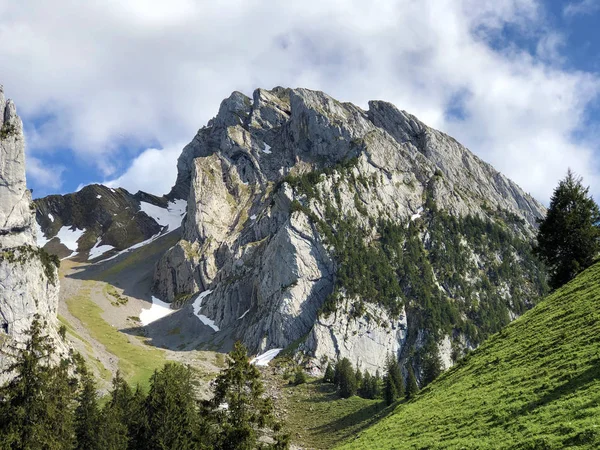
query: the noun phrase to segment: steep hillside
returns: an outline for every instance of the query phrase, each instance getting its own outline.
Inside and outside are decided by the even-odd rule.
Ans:
[[[532,256],[530,242],[537,218],[544,214],[544,208],[520,188],[447,135],[430,128],[411,115],[381,100],[370,102],[368,111],[308,89],[256,90],[252,99],[236,92],[222,102],[218,115],[201,129],[179,158],[177,183],[168,197],[188,197],[188,213],[182,227],[183,239],[165,254],[155,268],[155,289],[161,300],[192,303],[212,335],[205,346],[225,349],[235,339],[242,339],[254,353],[291,346],[301,352],[318,373],[326,361],[346,357],[372,372],[381,367],[388,353],[397,354],[404,364],[412,364],[423,382],[431,379],[463,353],[531,307],[545,290],[544,272]]]
[[[445,448],[484,449],[533,449],[600,448],[600,438],[600,262],[541,302],[532,310],[505,328],[429,386],[413,401],[400,404],[393,413],[345,445],[346,449],[438,449]]]
[[[63,195],[53,195],[35,200],[36,216],[38,227],[38,244],[61,258],[74,257],[79,260],[96,260],[108,257],[131,246],[157,238],[162,233],[173,231],[180,227],[186,208],[186,201],[178,199],[168,200],[163,197],[157,197],[140,191],[133,195],[123,188],[114,189],[101,185],[88,185],[75,193]]]

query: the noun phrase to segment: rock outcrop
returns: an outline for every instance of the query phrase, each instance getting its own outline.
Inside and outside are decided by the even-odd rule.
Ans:
[[[182,240],[165,254],[155,269],[155,290],[164,300],[180,302],[202,292],[201,314],[214,321],[217,330],[207,346],[225,345],[241,338],[254,353],[282,347],[303,356],[318,370],[328,360],[346,356],[370,372],[382,367],[388,353],[397,354],[405,364],[413,364],[422,378],[452,364],[453,358],[530,307],[544,290],[544,274],[532,257],[530,243],[537,218],[544,214],[544,208],[520,188],[446,134],[430,128],[411,115],[386,102],[370,101],[368,111],[308,89],[256,90],[252,99],[236,91],[222,103],[217,116],[201,129],[179,158],[177,183],[167,197],[189,199]]]
[[[170,200],[140,191],[133,195],[123,188],[114,189],[103,185],[94,184],[83,187],[80,191],[64,195],[52,195],[34,200],[38,230],[38,244],[49,252],[62,258],[71,257],[81,260],[96,260],[109,257],[117,252],[150,240],[165,232],[170,232],[180,227],[186,208],[186,202],[182,200]]]
[[[16,247],[22,245],[31,245],[35,242],[34,233],[32,226],[33,218],[31,211],[32,203],[31,192],[26,188],[25,171],[24,139],[21,120],[16,113],[16,109],[12,100],[5,101],[3,89],[0,85],[0,220],[0,248]]]
[[[39,315],[44,324],[47,334],[53,338],[61,353],[65,353],[66,347],[57,334],[57,312],[59,293],[58,260],[37,247],[33,205],[30,192],[26,187],[25,168],[25,145],[21,121],[18,116],[13,102],[4,100],[2,87],[0,87],[0,133],[0,311],[0,385],[10,376],[1,372],[8,366],[14,346],[22,343],[35,315]]]

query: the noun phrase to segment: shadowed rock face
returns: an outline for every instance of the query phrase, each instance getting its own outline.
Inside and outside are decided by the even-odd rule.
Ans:
[[[53,261],[36,246],[34,214],[30,191],[26,188],[25,169],[25,144],[21,120],[17,115],[14,103],[10,100],[5,101],[2,87],[0,85],[0,371],[9,365],[10,359],[3,352],[14,343],[23,341],[35,315],[38,314],[46,324],[46,332],[57,341],[59,351],[64,351],[64,345],[60,344],[56,329],[56,315],[58,304],[58,270]],[[9,375],[0,375],[0,385],[7,379]]]
[[[418,238],[426,253],[438,243],[428,229],[438,211],[458,219],[470,216],[504,227],[510,235],[525,242],[532,237],[536,219],[544,214],[544,208],[520,188],[452,138],[423,124],[415,117],[386,102],[370,101],[368,111],[340,102],[323,93],[302,89],[276,88],[270,91],[257,89],[251,99],[236,91],[221,103],[218,115],[200,130],[178,159],[178,177],[169,198],[188,197],[188,213],[183,225],[183,239],[165,254],[155,269],[155,289],[160,297],[172,302],[206,290],[213,291],[202,300],[202,313],[215,321],[219,328],[207,346],[242,339],[255,353],[271,348],[284,348],[293,344],[321,368],[324,361],[346,356],[371,372],[381,368],[388,353],[397,354],[405,360],[435,335],[441,368],[451,365],[450,351],[475,345],[457,328],[445,335],[420,325],[418,309],[426,308],[424,299],[400,299],[404,309],[393,314],[369,298],[348,298],[342,289],[335,312],[327,316],[319,313],[327,296],[334,291],[338,269],[346,262],[336,260],[334,248],[323,235],[317,222],[329,220],[326,211],[328,204],[340,219],[352,218],[365,233],[365,244],[370,245],[379,240],[377,224],[381,220],[407,227],[410,222],[419,219]],[[484,255],[466,242],[462,235],[446,244],[460,246],[471,266],[459,283],[472,288],[504,258],[500,254]],[[466,302],[451,286],[448,273],[433,270],[433,293],[455,302]],[[510,293],[515,291],[509,281],[499,279],[496,292],[508,317],[514,318],[519,313]],[[298,176],[315,171],[321,174],[293,186],[284,176]],[[539,291],[527,288],[525,303],[529,306]],[[540,274],[533,269],[524,275],[526,285]],[[352,312],[357,301],[368,305],[359,313]],[[460,320],[477,322],[461,312]],[[517,260],[522,257],[507,244]],[[476,291],[473,303],[481,302]],[[351,161],[350,169],[340,168]]]

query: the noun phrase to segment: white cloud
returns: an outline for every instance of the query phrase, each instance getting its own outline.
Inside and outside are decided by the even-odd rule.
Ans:
[[[58,190],[62,185],[62,175],[65,171],[65,167],[58,165],[50,165],[43,162],[39,159],[30,155],[26,155],[26,174],[29,179],[34,178],[37,184],[56,190]]]
[[[125,173],[117,178],[102,183],[111,188],[122,187],[135,194],[139,190],[157,195],[161,195],[168,192],[175,182],[177,173],[176,160],[180,153],[184,145],[182,144],[177,144],[167,149],[148,149],[134,159],[131,165]]]
[[[567,70],[561,67],[562,38],[547,26],[542,5],[537,0],[379,0],[371,2],[332,0],[308,0],[301,2],[238,0],[227,2],[176,0],[169,2],[126,1],[88,2],[25,0],[0,4],[0,39],[11,44],[0,46],[1,78],[27,120],[41,116],[53,118],[45,127],[38,128],[34,138],[28,136],[32,152],[39,157],[54,146],[73,146],[77,157],[94,161],[107,178],[135,155],[122,149],[148,147],[151,141],[169,149],[160,156],[152,150],[137,158],[128,172],[112,182],[127,183],[130,188],[158,186],[149,180],[161,177],[169,159],[175,171],[175,158],[181,147],[217,112],[220,101],[236,89],[249,94],[255,87],[300,86],[323,90],[340,99],[364,106],[370,98],[388,100],[450,134],[544,201],[569,165],[584,176],[586,182],[600,187],[593,147],[573,138],[584,122],[586,106],[599,94],[598,76]],[[506,27],[532,40],[536,52],[532,55],[504,40]],[[459,95],[463,102],[465,120],[456,120],[445,113]]]
[[[567,3],[563,10],[563,14],[567,17],[572,17],[580,15],[592,14],[600,9],[600,2],[597,0],[579,0],[573,1]]]

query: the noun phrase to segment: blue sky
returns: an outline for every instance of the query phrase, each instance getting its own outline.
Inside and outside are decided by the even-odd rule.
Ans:
[[[600,113],[600,0],[547,1],[529,0],[395,0],[357,1],[339,0],[292,2],[264,0],[232,0],[225,6],[215,1],[173,0],[167,3],[138,0],[112,0],[87,2],[24,0],[0,4],[0,43],[0,63],[0,80],[8,96],[14,99],[24,121],[28,145],[28,182],[36,196],[73,191],[83,184],[98,182],[161,194],[168,191],[176,176],[176,159],[183,147],[217,111],[220,101],[235,89],[249,94],[257,87],[292,86],[324,90],[336,98],[365,107],[369,99],[387,100],[412,113],[430,125],[449,133],[545,203],[568,166],[582,175],[596,197],[600,194],[599,135]]]

